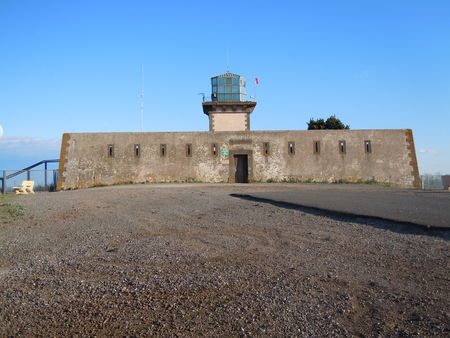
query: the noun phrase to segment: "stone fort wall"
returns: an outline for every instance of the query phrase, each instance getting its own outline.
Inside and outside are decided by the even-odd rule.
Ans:
[[[250,131],[218,132],[106,133],[71,133],[63,135],[60,162],[58,189],[69,189],[134,182],[172,182],[176,181],[197,182],[234,182],[235,168],[234,154],[247,154],[249,181],[265,182],[270,181],[319,182],[375,182],[404,187],[419,187],[419,175],[412,133],[408,128],[400,130],[329,130],[307,131]]]

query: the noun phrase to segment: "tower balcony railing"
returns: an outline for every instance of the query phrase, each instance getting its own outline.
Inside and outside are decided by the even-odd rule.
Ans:
[[[219,99],[221,98],[214,99],[210,96],[205,95],[205,93],[198,93],[198,95],[202,96],[202,102],[241,102],[256,101],[256,98],[253,96],[245,94],[233,94],[235,95],[239,95],[239,99],[232,99],[234,98],[226,99]],[[225,94],[221,94],[224,95],[234,95],[232,94],[227,93]]]

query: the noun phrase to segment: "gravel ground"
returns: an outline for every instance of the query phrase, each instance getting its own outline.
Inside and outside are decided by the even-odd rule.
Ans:
[[[4,218],[0,223],[0,335],[53,336],[79,335],[88,336],[158,335],[167,336],[324,336],[450,336],[449,293],[450,232],[420,230],[389,222],[362,218],[346,218],[237,198],[229,195],[259,191],[290,190],[296,185],[236,185],[176,185],[130,185],[21,196],[13,200],[25,207],[26,214],[13,221]]]

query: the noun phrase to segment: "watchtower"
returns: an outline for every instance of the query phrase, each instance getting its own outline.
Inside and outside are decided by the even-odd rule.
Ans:
[[[209,118],[209,130],[214,132],[219,131],[241,131],[250,130],[250,115],[256,106],[256,102],[252,101],[246,101],[246,81],[245,77],[228,72],[224,74],[220,75],[211,78],[212,93],[210,102],[203,102],[203,111]]]

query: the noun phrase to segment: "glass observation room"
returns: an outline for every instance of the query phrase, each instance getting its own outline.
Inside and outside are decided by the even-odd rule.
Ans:
[[[227,72],[227,73],[213,77],[211,78],[212,92],[211,97],[212,101],[246,101],[246,82],[245,77],[234,74]]]

